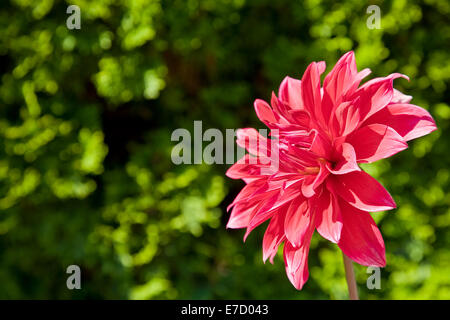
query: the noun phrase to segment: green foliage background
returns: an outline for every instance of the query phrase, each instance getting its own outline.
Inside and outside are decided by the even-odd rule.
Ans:
[[[258,228],[243,245],[243,230],[225,230],[228,214],[225,209],[244,183],[225,178],[226,165],[174,166],[170,160],[172,131],[177,128],[192,128],[194,120],[203,120],[203,128],[263,127],[254,114],[253,99],[268,99],[286,74],[299,78],[310,61],[327,60],[327,71],[347,50],[355,50],[359,69],[371,67],[373,77],[401,71],[412,80],[396,80],[396,88],[414,97],[413,102],[431,111],[440,130],[410,143],[410,148],[390,159],[364,167],[386,186],[398,203],[398,210],[374,215],[386,242],[387,267],[381,271],[381,290],[366,289],[366,267],[356,267],[361,298],[374,299],[450,299],[450,233],[449,150],[450,2],[446,0],[403,1],[265,0],[72,0],[13,0],[0,2],[0,298],[201,299],[217,298],[240,299],[339,299],[347,297],[341,254],[336,246],[314,236],[309,258],[310,278],[302,291],[296,291],[287,280],[281,255],[276,258],[274,265],[262,263],[261,241],[264,228]],[[65,268],[74,263],[82,268],[82,290],[67,290]],[[81,7],[81,30],[68,30],[66,9],[71,3]],[[380,5],[382,30],[367,29],[367,6],[372,4]]]

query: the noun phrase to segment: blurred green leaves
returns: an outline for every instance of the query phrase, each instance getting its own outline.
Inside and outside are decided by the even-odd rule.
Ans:
[[[409,75],[412,81],[396,80],[394,87],[414,97],[412,102],[429,110],[436,119],[439,131],[410,143],[410,148],[390,159],[363,167],[382,182],[396,199],[399,210],[373,215],[384,236],[387,254],[387,267],[381,271],[381,290],[368,290],[365,285],[368,275],[364,266],[356,269],[361,298],[373,299],[450,299],[450,231],[449,152],[448,145],[450,112],[449,85],[449,2],[444,0],[369,2],[381,6],[381,30],[366,28],[367,3],[356,0],[340,2],[329,0],[290,1],[248,0],[157,0],[43,1],[11,0],[0,3],[0,244],[0,298],[120,298],[143,299],[168,298],[336,299],[347,298],[340,250],[316,235],[313,239],[309,258],[310,280],[300,293],[291,287],[285,275],[281,252],[273,265],[262,263],[261,243],[264,225],[254,232],[243,245],[243,230],[226,230],[226,208],[243,184],[224,177],[226,166],[174,166],[170,160],[171,148],[170,133],[177,128],[192,129],[193,120],[202,120],[205,128],[262,127],[251,106],[256,97],[268,100],[286,74],[299,78],[310,61],[326,60],[328,71],[344,51],[355,50],[359,70],[370,66],[373,78],[398,71]],[[65,268],[71,264],[79,264],[82,271],[82,291],[67,291]],[[68,30],[66,8],[70,3],[81,7],[81,30]]]

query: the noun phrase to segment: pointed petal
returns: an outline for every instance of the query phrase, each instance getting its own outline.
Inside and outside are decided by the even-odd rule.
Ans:
[[[250,153],[256,156],[267,158],[270,156],[269,147],[270,149],[270,141],[259,133],[256,129],[252,128],[245,128],[243,129],[238,129],[236,132],[237,139],[236,142],[240,147],[246,149]]]
[[[360,97],[358,102],[358,106],[361,110],[361,120],[363,121],[382,109],[390,103],[391,103],[394,96],[393,80],[401,77],[409,80],[408,76],[398,73],[394,73],[384,78],[376,78],[371,80],[367,82],[358,89],[355,93],[355,95]]]
[[[264,178],[260,178],[262,179],[257,179],[253,181],[251,181],[246,185],[243,188],[238,194],[231,204],[227,207],[227,211],[237,203],[241,201],[245,201],[249,199],[252,195],[266,183],[266,179]]]
[[[265,178],[252,181],[241,191],[233,202],[228,208],[233,207],[227,226],[227,228],[248,228],[251,224],[252,220],[259,211],[267,202],[276,200],[281,187],[277,185],[272,186],[267,183]]]
[[[246,154],[245,156],[240,159],[227,170],[226,176],[232,179],[258,178],[264,176],[271,175],[277,172],[276,168],[270,164],[261,164],[257,157],[251,156],[250,154]]]
[[[312,117],[314,117],[320,121],[323,121],[323,117],[321,109],[321,104],[320,71],[322,71],[322,65],[314,62],[309,65],[304,74],[301,81],[301,92],[302,100],[306,109]]]
[[[407,148],[408,146],[404,140],[394,129],[382,124],[370,124],[359,129],[348,138],[348,142],[354,147],[356,153],[357,161],[360,163],[370,163],[382,159],[387,158]]]
[[[326,239],[334,243],[338,243],[341,236],[341,232],[343,223],[341,211],[338,202],[337,197],[332,194],[325,189],[324,188],[324,192],[318,198],[310,201],[313,203],[314,213],[317,218],[317,223],[316,228],[320,235]]]
[[[288,105],[292,109],[304,109],[303,103],[301,95],[301,81],[290,77],[285,77],[280,86],[278,95],[280,99]]]
[[[253,202],[252,204],[239,203],[234,206],[227,224],[226,228],[237,229],[243,228],[247,228],[251,218],[257,211],[259,207],[258,203]]]
[[[279,246],[286,238],[284,234],[284,227],[285,213],[282,211],[279,212],[272,217],[264,235],[263,242],[263,259],[264,263],[268,258],[273,265],[273,260],[277,252]]]
[[[387,125],[392,128],[407,141],[426,135],[437,129],[435,122],[427,110],[415,105],[399,103],[401,104],[391,104],[375,114],[366,121],[366,124],[378,123]]]
[[[279,208],[284,205],[287,204],[296,198],[301,196],[301,192],[300,187],[303,181],[294,181],[288,185],[290,187],[286,187],[289,181],[283,181],[284,187],[280,189],[274,202],[267,202],[262,208],[261,206],[261,211],[265,211],[269,212]]]
[[[247,227],[246,232],[244,235],[244,242],[245,242],[250,233],[257,227],[269,219],[276,214],[277,214],[278,210],[270,210],[262,209],[268,206],[271,206],[275,204],[278,197],[277,193],[272,193],[274,194],[268,195],[260,201],[256,201],[258,205],[250,217]]]
[[[332,112],[342,101],[342,99],[349,86],[353,84],[354,78],[356,75],[356,65],[353,51],[350,51],[342,56],[325,78],[323,86],[324,90],[323,105],[322,104],[324,119],[329,119]]]
[[[272,124],[277,122],[277,119],[272,109],[267,102],[264,101],[260,99],[256,99],[254,103],[255,110],[257,115],[259,119],[269,127],[273,126]]]
[[[303,286],[306,282],[309,276],[308,265],[308,256],[311,239],[314,229],[314,224],[311,222],[310,227],[305,235],[303,244],[300,248],[296,248],[288,241],[286,241],[284,247],[283,252],[285,264],[286,272],[288,277],[290,281],[294,286],[297,290],[301,290]]]
[[[330,177],[327,181],[327,188],[333,193],[338,195],[353,206],[361,210],[369,212],[376,212],[390,210],[396,207],[396,205],[390,194],[386,190],[379,182],[363,171],[355,171],[347,174],[330,176]]]
[[[284,224],[284,230],[286,237],[291,244],[295,247],[301,247],[305,234],[309,227],[310,223],[310,216],[308,208],[308,202],[303,198],[298,198],[292,201],[287,211]]]
[[[361,211],[347,204],[343,201],[339,201],[342,208],[343,224],[340,240],[338,245],[345,255],[357,263],[366,266],[371,266],[384,267],[386,263],[385,254],[385,245],[381,234],[373,219],[369,213]]]
[[[335,137],[345,136],[349,134],[354,130],[360,125],[361,115],[361,110],[359,107],[359,102],[360,98],[356,96],[355,100],[344,102],[337,106],[335,110],[330,119],[330,127],[331,131]]]
[[[331,173],[341,175],[339,174],[344,174],[355,171],[361,171],[357,163],[355,150],[351,144],[344,142],[341,146],[341,153],[336,163],[333,167],[327,162],[327,168]]]
[[[393,97],[391,101],[391,103],[400,104],[407,104],[412,100],[412,96],[406,95],[394,88],[394,92]]]
[[[291,110],[289,111],[290,117],[295,123],[296,124],[301,128],[309,131],[310,121],[310,117],[308,113],[304,110]]]
[[[311,144],[310,151],[311,151],[318,157],[324,158],[326,159],[330,158],[332,151],[332,147],[329,139],[325,136],[319,131],[315,129],[310,130],[313,134],[313,140]]]
[[[325,61],[321,61],[317,62],[317,68],[319,73],[319,77],[326,69],[326,65]]]
[[[255,196],[252,200],[253,201],[261,203],[256,213],[252,216],[248,225],[246,233],[244,237],[244,241],[250,233],[254,229],[271,217],[281,211],[287,210],[287,208],[290,204],[290,202],[301,195],[300,188],[302,181],[296,181],[290,185],[289,188],[283,188],[279,190],[275,190],[270,192],[266,192],[267,195],[261,200]],[[286,185],[286,182],[283,183]]]
[[[325,180],[329,174],[329,171],[323,163],[320,163],[319,170],[319,172],[315,175],[308,175],[303,181],[301,188],[302,193],[305,197],[309,198],[316,194],[315,189],[319,187]]]
[[[373,84],[362,87],[356,91],[356,94],[359,94],[360,99],[358,101],[357,106],[360,111],[361,116],[361,120],[367,119],[369,117],[373,114],[384,108],[391,100],[393,96],[393,80],[388,78],[382,80],[373,83]]]

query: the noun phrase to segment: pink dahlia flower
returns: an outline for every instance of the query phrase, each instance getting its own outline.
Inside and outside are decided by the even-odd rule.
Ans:
[[[307,259],[311,238],[315,230],[323,237],[338,245],[345,255],[361,265],[382,267],[386,265],[384,240],[369,212],[385,211],[396,207],[394,200],[383,186],[359,167],[357,163],[370,163],[393,155],[407,148],[407,142],[436,130],[435,122],[427,111],[410,103],[411,98],[393,88],[393,80],[399,77],[408,78],[400,74],[392,74],[383,78],[376,78],[360,85],[361,80],[371,72],[367,68],[358,73],[353,52],[347,52],[325,78],[321,87],[320,77],[325,69],[325,62],[314,62],[309,65],[301,80],[286,77],[280,85],[278,97],[272,93],[271,106],[261,99],[254,102],[257,117],[271,129],[272,140],[264,138],[254,129],[242,129],[238,131],[237,145],[246,147],[249,153],[232,166],[227,172],[227,176],[234,179],[242,179],[247,183],[230,206],[232,210],[227,228],[247,228],[244,240],[253,229],[270,219],[263,241],[263,261],[269,259],[272,263],[279,246],[283,243],[285,267],[289,280],[298,289],[302,288],[308,277]],[[266,160],[277,153],[278,163],[276,167],[267,162]],[[276,140],[275,148],[268,150],[267,142]]]

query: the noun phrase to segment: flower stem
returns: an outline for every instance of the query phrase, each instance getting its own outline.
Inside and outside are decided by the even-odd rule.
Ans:
[[[343,258],[346,277],[347,285],[348,285],[349,297],[350,300],[359,300],[358,292],[357,287],[352,261],[343,253]]]

